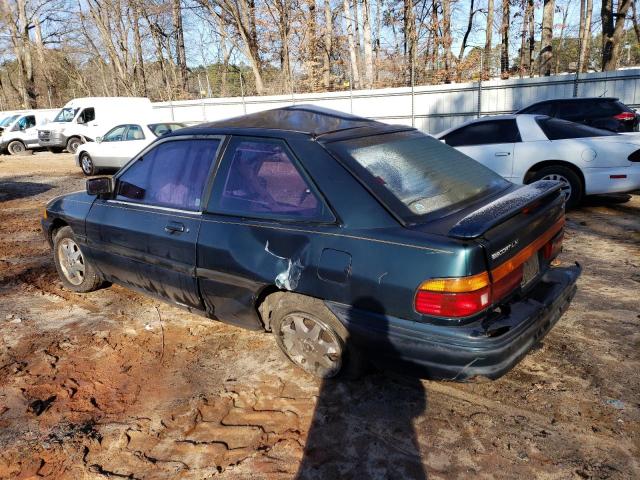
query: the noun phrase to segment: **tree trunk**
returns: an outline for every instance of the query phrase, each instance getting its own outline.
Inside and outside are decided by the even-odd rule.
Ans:
[[[324,42],[323,67],[323,80],[324,88],[328,90],[331,88],[331,64],[332,42],[333,18],[330,0],[324,0],[324,15],[325,27],[323,37]]]
[[[364,68],[362,52],[361,43],[360,31],[359,10],[359,0],[352,0],[353,21],[354,29],[354,35],[356,47],[356,55],[359,72],[364,72]]]
[[[580,64],[582,72],[586,72],[589,70],[590,62],[591,38],[592,30],[592,24],[593,0],[587,0],[586,3],[585,18],[584,22],[585,24],[582,37],[581,36]]]
[[[528,51],[527,38],[529,16],[528,7],[528,0],[523,0],[522,5],[523,19],[522,23],[521,38],[519,69],[519,74],[520,78],[526,75],[529,70],[529,67],[527,55]]]
[[[528,11],[529,15],[528,26],[528,56],[529,74],[532,79],[534,75],[533,60],[533,55],[535,47],[535,13],[534,0],[528,0]]]
[[[188,76],[186,61],[183,26],[182,21],[182,17],[181,0],[172,0],[172,8],[173,24],[176,46],[176,59],[178,68],[180,83],[180,87],[183,92],[187,92],[188,88],[187,82]]]
[[[376,12],[375,35],[374,49],[375,53],[375,70],[375,82],[377,83],[379,79],[379,60],[381,45],[381,34],[382,16],[382,12],[383,4],[384,0],[376,0]]]
[[[484,52],[483,71],[483,78],[488,79],[490,74],[490,64],[492,45],[492,39],[494,16],[494,0],[488,0],[487,20],[486,25],[486,31]]]
[[[363,18],[363,39],[364,45],[365,83],[367,88],[373,88],[373,51],[371,33],[370,10],[369,0],[362,0]]]
[[[139,5],[137,0],[134,0],[132,7],[133,19],[132,19],[134,34],[134,45],[136,56],[136,64],[135,71],[139,84],[138,92],[141,92],[143,96],[147,97],[148,93],[143,56],[143,49],[140,31],[140,18]]]
[[[509,0],[502,0],[502,11],[501,34],[501,66],[500,64],[501,78],[505,79],[509,78],[509,37],[510,15],[510,9]]]
[[[639,44],[640,42],[640,27],[638,23],[637,15],[636,10],[636,1],[632,0],[631,8],[632,10],[632,22],[637,41]]]
[[[473,27],[473,18],[476,12],[474,9],[474,4],[475,0],[470,0],[469,14],[468,19],[467,27],[465,31],[461,45],[460,50],[458,57],[458,63],[462,62],[467,44],[468,38],[470,34]]]
[[[543,9],[543,15],[541,37],[541,47],[539,67],[539,74],[542,76],[548,76],[551,74],[553,55],[552,45],[553,33],[553,23],[555,4],[555,0],[544,0]]]
[[[451,71],[453,67],[452,62],[452,55],[451,46],[452,42],[451,33],[451,19],[450,0],[441,0],[443,9],[442,28],[442,38],[444,50],[445,62],[445,83],[450,83],[451,79]]]
[[[618,7],[615,23],[612,6],[612,0],[603,0],[601,12],[602,20],[602,34],[603,38],[602,59],[602,67],[603,71],[609,71],[617,69],[620,51],[620,44],[624,31],[624,26],[627,12],[630,6],[632,0],[619,0]]]
[[[358,64],[358,58],[356,52],[356,44],[354,34],[353,18],[349,0],[343,0],[343,10],[346,24],[348,45],[349,50],[350,68],[352,87],[357,89],[360,88],[360,82]]]
[[[404,0],[404,25],[405,45],[405,49],[407,84],[410,85],[414,82],[417,50],[417,42],[415,20],[415,14],[413,8],[413,0]]]

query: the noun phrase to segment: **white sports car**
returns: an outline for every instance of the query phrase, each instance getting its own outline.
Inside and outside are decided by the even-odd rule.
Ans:
[[[121,167],[140,151],[156,139],[168,133],[184,127],[185,124],[174,122],[159,123],[121,124],[111,129],[102,137],[97,137],[95,142],[89,142],[81,144],[76,153],[76,163],[82,170],[84,174],[88,176],[96,174],[102,168],[117,169]]]
[[[620,134],[542,115],[517,114],[487,117],[471,121],[435,135],[438,138],[515,183],[525,184],[540,179],[561,180],[567,199],[567,206],[577,205],[584,195],[629,192],[640,188],[640,133]]]

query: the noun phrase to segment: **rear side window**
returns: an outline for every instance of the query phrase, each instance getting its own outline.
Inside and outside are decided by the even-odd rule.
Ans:
[[[227,153],[217,174],[212,199],[209,210],[243,216],[253,216],[278,219],[295,219],[325,221],[332,221],[333,217],[325,206],[311,183],[296,164],[292,154],[282,141],[262,139],[243,139],[237,138],[227,149]]]
[[[510,183],[489,169],[458,151],[433,138],[416,131],[404,132],[366,137],[334,143],[328,145],[376,195],[402,218],[409,222],[416,220],[421,216],[442,209],[454,206],[495,189],[506,188]]]
[[[557,140],[578,138],[597,137],[616,135],[616,133],[606,130],[599,129],[581,124],[576,123],[566,120],[555,118],[542,117],[535,120],[549,140]]]
[[[217,138],[197,140],[180,140],[162,143],[148,152],[129,167],[118,178],[117,194],[116,199],[157,206],[188,210],[200,210],[205,185],[220,142]]]
[[[126,140],[140,140],[145,138],[144,134],[141,127],[138,125],[129,125],[126,135]]]
[[[179,123],[159,123],[155,124],[149,124],[148,127],[156,137],[160,137],[184,127],[184,125]]]
[[[515,120],[497,120],[493,121],[485,121],[474,123],[458,129],[450,133],[444,137],[445,142],[449,145],[454,147],[463,146],[491,144],[510,143],[520,142],[521,140],[518,128]]]
[[[613,116],[618,114],[625,110],[621,108],[620,102],[610,100],[608,101],[598,101],[594,107],[594,111],[593,115],[602,116]]]

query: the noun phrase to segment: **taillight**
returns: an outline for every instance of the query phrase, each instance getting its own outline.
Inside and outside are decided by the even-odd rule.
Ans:
[[[545,258],[551,260],[560,252],[562,246],[564,217],[556,221],[552,227],[534,241],[522,249],[518,253],[489,272],[484,272],[472,276],[452,278],[439,278],[427,280],[420,285],[415,297],[415,310],[421,314],[445,317],[465,317],[481,312],[494,303],[499,301],[515,290],[522,282],[525,262],[542,249]]]
[[[564,231],[561,231],[552,239],[544,245],[543,250],[543,255],[545,259],[550,260],[554,259],[560,252],[562,248],[562,244],[564,235]]]
[[[635,119],[636,115],[635,113],[631,112],[622,112],[618,114],[613,116],[613,118],[618,119],[616,120],[626,121]]]

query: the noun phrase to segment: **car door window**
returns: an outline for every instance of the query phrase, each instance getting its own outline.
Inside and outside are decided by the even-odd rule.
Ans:
[[[85,108],[81,113],[78,118],[78,123],[87,123],[91,121],[95,120],[95,109],[92,107],[88,107],[90,108]]]
[[[110,142],[121,141],[124,139],[124,135],[127,128],[126,124],[114,128],[107,133],[103,138],[102,142]]]
[[[246,139],[235,139],[229,147],[221,168],[217,174],[209,210],[217,212],[246,216],[280,219],[296,219],[320,221],[333,221],[333,216],[323,202],[312,184],[302,172],[290,151],[282,141],[276,140]]]
[[[485,121],[474,123],[456,130],[450,133],[443,138],[448,145],[455,147],[478,145],[508,143],[520,142],[521,140],[518,128],[515,120],[496,120],[494,121]]]
[[[145,138],[144,134],[141,127],[138,125],[129,125],[128,128],[126,135],[126,140],[141,140]]]
[[[188,210],[200,210],[205,186],[209,176],[210,168],[215,158],[220,139],[199,139],[197,140],[179,140],[162,143],[140,157],[117,178],[117,200],[133,202],[157,206]]]

